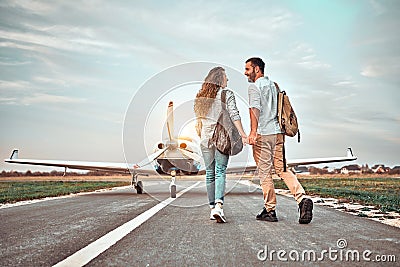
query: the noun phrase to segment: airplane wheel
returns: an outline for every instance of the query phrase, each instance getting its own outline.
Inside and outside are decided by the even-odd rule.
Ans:
[[[171,198],[176,198],[176,185],[172,185],[171,188]]]
[[[135,187],[137,191],[137,194],[142,194],[143,192],[143,185],[142,181],[138,181],[136,187]]]

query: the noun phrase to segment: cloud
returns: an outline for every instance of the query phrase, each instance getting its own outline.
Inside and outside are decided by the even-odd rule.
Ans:
[[[23,105],[44,104],[78,104],[86,102],[86,99],[82,98],[77,98],[65,96],[60,96],[40,93],[36,93],[31,96],[26,96],[18,98],[12,97],[1,97],[0,100],[0,104],[9,105]]]
[[[65,96],[50,94],[43,91],[50,90],[54,85],[59,86],[66,86],[66,83],[62,80],[60,80],[43,77],[38,76],[33,78],[36,83],[29,81],[24,81],[18,80],[12,81],[0,80],[0,91],[2,96],[0,99],[0,103],[10,105],[24,105],[43,104],[66,103],[74,104],[75,103],[81,103],[86,102],[86,99],[77,97]],[[41,88],[44,85],[48,85],[47,87]]]
[[[396,83],[400,82],[400,48],[399,50],[400,35],[397,33],[400,26],[400,20],[398,19],[400,15],[400,1],[370,1],[364,16],[359,16],[356,21],[359,26],[355,29],[353,36],[354,54],[358,57],[361,64],[359,68],[359,73],[365,77],[383,80]]]
[[[350,100],[358,95],[354,93],[351,93],[347,95],[343,95],[333,99],[333,101],[339,101]]]
[[[400,146],[400,138],[396,136],[390,137],[390,136],[388,137],[384,137],[385,139],[391,143],[399,144]]]
[[[16,98],[12,98],[0,97],[0,104],[10,105],[14,105],[17,104],[17,100]]]
[[[45,51],[44,47],[38,46],[39,45],[25,44],[19,43],[12,41],[2,41],[4,42],[0,42],[0,47],[4,48],[2,49],[8,48],[18,50],[23,50],[35,52],[44,53]]]
[[[50,3],[48,3],[43,1],[39,1],[19,0],[10,0],[12,1],[7,1],[2,4],[4,6],[8,6],[14,8],[20,8],[32,13],[41,14],[48,13],[54,10],[54,6]]]
[[[78,52],[88,54],[92,54],[107,53],[107,49],[114,49],[115,47],[113,44],[97,40],[94,40],[76,37],[73,39],[65,35],[59,35],[56,37],[51,35],[47,35],[43,33],[25,32],[8,31],[0,30],[0,35],[1,37],[10,41],[2,44],[3,47],[15,47],[19,44],[12,44],[16,42],[24,44],[29,44],[33,45],[46,47],[57,50],[63,50],[73,52]],[[28,47],[28,49],[33,50],[33,49]]]
[[[364,66],[363,69],[360,74],[367,77],[378,77],[382,75],[382,73],[383,69],[380,66],[376,65],[366,65],[368,66]]]
[[[350,77],[351,78],[346,78],[344,79],[333,83],[333,86],[340,87],[344,87],[348,88],[349,87],[353,87],[353,88],[358,86],[356,81],[352,78]]]
[[[32,78],[32,80],[39,83],[53,85],[62,86],[64,87],[68,85],[68,84],[64,79],[60,79],[52,78],[41,76],[36,76]]]
[[[398,75],[400,72],[400,57],[388,58],[383,58],[369,60],[371,61],[365,65],[364,66],[360,74],[363,76],[368,77],[375,78],[379,77],[398,80],[399,79]]]
[[[296,64],[304,67],[308,69],[328,69],[332,66],[330,64],[322,62],[321,61],[317,59],[317,56],[314,50],[311,45],[304,42],[300,42],[299,44],[298,42],[288,54],[297,58],[296,63]]]
[[[86,99],[82,98],[76,98],[67,96],[63,96],[53,95],[41,93],[36,93],[32,96],[29,96],[25,97],[20,100],[20,103],[24,105],[39,104],[58,104],[62,103],[67,104],[75,104],[82,103],[86,102]]]
[[[18,61],[7,58],[3,58],[5,57],[1,58],[0,59],[0,65],[7,66],[18,66],[27,65],[32,63],[32,61]]]
[[[332,66],[329,64],[318,61],[302,61],[297,63],[298,65],[303,66],[308,69],[328,69]]]
[[[373,9],[376,15],[381,15],[387,12],[387,8],[381,4],[381,3],[375,0],[370,0],[369,2]]]
[[[3,94],[6,90],[13,90],[28,89],[31,87],[31,83],[26,81],[16,80],[12,81],[0,80],[0,90]]]

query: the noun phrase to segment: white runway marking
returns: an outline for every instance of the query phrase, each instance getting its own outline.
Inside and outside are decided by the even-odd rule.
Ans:
[[[136,217],[130,221],[120,226],[97,240],[73,254],[67,258],[60,262],[53,266],[59,267],[62,266],[68,267],[75,266],[83,266],[88,263],[116,243],[150,218],[162,209],[167,206],[171,203],[176,199],[188,191],[197,186],[201,182],[197,182],[191,186],[181,191],[176,194],[176,198],[169,198],[160,203]]]

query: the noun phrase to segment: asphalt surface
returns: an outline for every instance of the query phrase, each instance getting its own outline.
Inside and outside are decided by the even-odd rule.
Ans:
[[[68,266],[78,265],[97,266],[290,266],[399,266],[400,258],[400,229],[325,207],[314,205],[314,219],[309,225],[298,224],[298,212],[296,203],[293,198],[278,196],[277,214],[279,221],[275,223],[256,221],[255,216],[262,207],[262,193],[252,186],[228,179],[224,210],[228,221],[223,225],[210,220],[204,181],[177,181],[179,192],[195,184],[195,187],[173,200],[169,198],[168,181],[143,180],[145,194],[137,195],[133,189],[128,188],[51,200],[25,205],[0,209],[0,266],[52,266],[59,263]],[[129,223],[160,206],[160,202],[169,199],[169,203],[165,204],[131,231],[127,230],[118,240],[88,262],[66,263],[67,258],[92,244],[97,244],[98,240],[125,223]],[[83,250],[85,255],[91,254]]]

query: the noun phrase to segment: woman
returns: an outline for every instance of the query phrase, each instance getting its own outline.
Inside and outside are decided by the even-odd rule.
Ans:
[[[229,155],[222,154],[217,150],[213,144],[209,144],[209,140],[212,136],[221,110],[221,91],[226,90],[226,102],[227,110],[234,124],[242,137],[243,144],[247,142],[247,136],[244,131],[236,104],[234,93],[232,91],[225,89],[228,80],[225,71],[222,67],[216,67],[210,70],[203,83],[201,88],[197,94],[194,105],[194,109],[197,120],[197,132],[201,140],[200,145],[203,156],[206,169],[206,185],[209,203],[211,210],[210,220],[216,219],[218,223],[226,222],[223,210],[224,197],[225,191],[226,170],[229,158]]]

